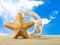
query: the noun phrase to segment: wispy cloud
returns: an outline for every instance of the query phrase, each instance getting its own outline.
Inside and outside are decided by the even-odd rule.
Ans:
[[[45,24],[49,24],[52,20],[56,18],[56,15],[60,12],[58,11],[54,10],[56,11],[54,11],[51,13],[50,14],[49,20],[48,18],[42,18],[42,24],[44,25]]]
[[[56,10],[54,11],[50,14],[50,19],[55,19],[57,14],[60,12]]]
[[[46,24],[50,24],[48,23],[52,20],[46,18],[42,18],[42,23],[43,25]]]
[[[0,31],[0,36],[10,36],[8,34],[2,33]]]
[[[16,13],[16,12],[21,11],[28,10],[32,10],[35,6],[38,7],[36,6],[41,5],[45,3],[42,1],[35,1],[23,0],[14,1],[12,0],[0,0],[0,17],[2,13],[5,12],[11,13],[12,18]]]
[[[23,0],[13,0],[15,1],[11,0],[0,0],[0,17],[3,17],[4,19],[3,23],[4,22],[7,21],[11,21],[11,19],[13,19],[18,11],[31,10],[33,10],[34,7],[36,6],[36,7],[40,5],[43,5],[45,3],[42,1],[35,1]]]

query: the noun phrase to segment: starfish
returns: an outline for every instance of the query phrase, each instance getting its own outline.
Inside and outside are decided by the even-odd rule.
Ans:
[[[13,33],[11,37],[11,38],[16,39],[18,36],[22,36],[24,38],[30,38],[30,37],[27,32],[27,29],[31,27],[36,23],[34,22],[23,22],[23,20],[22,13],[20,12],[18,12],[16,16],[16,18],[13,22],[9,23],[11,22],[5,22],[4,24],[5,26],[13,31]]]

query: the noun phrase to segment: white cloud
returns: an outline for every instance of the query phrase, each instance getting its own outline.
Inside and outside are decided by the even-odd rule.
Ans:
[[[60,12],[56,10],[54,11],[50,14],[50,19],[55,19],[57,14]]]
[[[49,18],[51,19],[46,18],[42,18],[42,24],[44,25],[45,24],[49,24],[52,20],[56,18],[56,16],[59,12],[60,11],[55,11],[57,10],[53,11],[54,12],[50,13],[50,17]]]
[[[22,11],[27,10],[33,10],[34,7],[36,6],[36,7],[45,3],[42,1],[35,1],[31,0],[33,1],[25,0],[18,0],[16,3],[16,0],[15,1],[11,0],[0,0],[0,17],[1,15],[4,19],[5,17],[5,20],[9,20],[9,18],[13,18],[16,14],[16,12],[20,11],[24,10]],[[58,11],[54,10],[56,11],[53,11],[50,15],[50,19],[44,18],[42,18],[42,21],[43,25],[46,24],[48,24],[51,20],[56,18],[56,16],[58,13]],[[6,13],[3,15],[1,14]]]
[[[45,3],[42,1],[34,1],[24,0],[20,0],[16,2],[15,2],[12,0],[0,0],[0,16],[1,14],[1,13],[6,12],[12,13],[11,14],[11,16],[14,17],[14,16],[16,13],[16,12],[20,11],[24,10],[22,11],[27,10],[32,10],[35,6],[38,7],[36,6],[41,5]],[[5,17],[6,17],[6,16],[5,15]]]
[[[43,26],[44,24],[48,24],[51,20],[46,18],[42,18],[42,22]]]
[[[8,34],[2,33],[0,31],[0,36],[8,36]]]
[[[50,16],[51,19],[55,19],[57,17]]]

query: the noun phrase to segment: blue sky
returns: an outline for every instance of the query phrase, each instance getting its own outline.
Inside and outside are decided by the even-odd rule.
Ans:
[[[17,0],[8,0],[10,1],[6,0],[1,0],[0,3],[0,33],[3,34],[10,34],[13,32],[11,30],[5,27],[4,27],[3,23],[7,21],[8,21],[8,22],[12,20],[18,11],[20,11],[24,10],[22,11],[27,10],[31,10],[35,12],[41,17],[43,22],[43,26],[42,33],[40,34],[47,35],[60,35],[60,20],[59,22],[60,18],[60,4],[59,6],[60,2],[59,0],[25,0],[25,3],[24,0],[19,0],[21,1]],[[26,3],[27,3],[27,4],[26,5]]]
[[[60,33],[60,20],[59,22],[60,18],[60,4],[59,6],[60,2],[59,4],[60,1],[58,0],[44,0],[45,4],[42,5],[37,7],[38,8],[35,7],[34,11],[35,11],[42,17],[40,18],[45,18],[50,19],[50,15],[57,17],[56,18],[51,20],[49,23],[49,24],[44,25],[43,28],[43,29],[42,33],[45,34],[49,34],[54,35],[52,34],[57,35],[59,35]],[[56,11],[54,12],[58,11],[57,15],[56,13],[53,12]]]

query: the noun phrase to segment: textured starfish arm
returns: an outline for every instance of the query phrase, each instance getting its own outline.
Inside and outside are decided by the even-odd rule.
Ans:
[[[23,38],[29,38],[29,37],[28,33],[24,30],[21,30],[20,33],[21,36],[23,36]]]
[[[22,22],[23,20],[22,13],[20,12],[18,12],[16,16],[16,22]]]
[[[5,22],[4,25],[8,28],[12,29],[16,29],[16,27],[17,26],[13,25],[13,23]]]
[[[28,22],[26,23],[25,24],[25,28],[29,28],[33,26],[35,23],[36,22]]]
[[[13,39],[15,39],[19,36],[20,30],[17,30],[12,32],[14,33],[11,35],[12,40]]]

